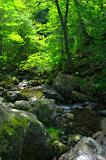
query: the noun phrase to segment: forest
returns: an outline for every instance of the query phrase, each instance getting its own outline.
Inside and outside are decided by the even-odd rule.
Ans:
[[[1,0],[0,3],[0,160],[106,160],[106,0],[23,0]]]

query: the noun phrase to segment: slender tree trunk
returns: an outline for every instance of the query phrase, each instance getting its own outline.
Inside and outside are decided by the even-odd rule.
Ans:
[[[55,0],[55,2],[57,9],[60,20],[62,30],[64,39],[63,38],[64,42],[64,49],[65,53],[67,56],[67,58],[65,64],[66,65],[65,68],[67,68],[67,72],[69,72],[72,64],[72,59],[71,54],[69,48],[68,32],[67,25],[68,12],[69,8],[69,0],[66,0],[66,2],[65,15],[63,16],[60,8],[58,0]]]

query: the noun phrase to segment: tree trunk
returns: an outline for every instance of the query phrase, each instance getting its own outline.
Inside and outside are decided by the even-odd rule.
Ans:
[[[64,42],[64,50],[67,57],[65,63],[65,71],[67,68],[67,72],[70,72],[71,67],[72,63],[72,59],[71,54],[69,48],[68,32],[67,25],[68,12],[69,8],[69,0],[66,0],[66,2],[65,14],[64,18],[63,15],[62,15],[58,0],[55,0],[55,2],[57,9],[60,20],[61,26],[63,33],[64,40],[63,38]]]

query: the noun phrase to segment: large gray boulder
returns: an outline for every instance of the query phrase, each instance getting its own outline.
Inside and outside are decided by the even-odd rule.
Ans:
[[[31,112],[37,115],[38,119],[42,122],[47,126],[52,123],[52,121],[55,115],[55,101],[56,100],[43,98],[41,99],[36,100],[33,104],[32,102],[32,107],[30,108],[30,112]]]
[[[99,144],[93,139],[89,137],[85,137],[83,138],[82,138],[80,142],[77,144],[76,144],[74,148],[67,153],[66,153],[59,158],[59,160],[105,160],[105,154],[103,149],[100,144]]]
[[[48,87],[46,88],[45,88],[43,92],[46,98],[51,99],[55,99],[57,102],[64,101],[64,98],[55,90],[52,88]]]
[[[65,99],[68,98],[66,99],[70,98],[73,90],[79,90],[80,89],[79,78],[74,76],[67,75],[59,73],[55,79],[53,83],[54,90],[55,88],[60,94],[61,92],[61,94]]]
[[[5,107],[5,108],[1,106],[0,109],[0,156],[2,159],[3,160],[27,160],[42,160],[42,156],[43,158],[43,160],[50,160],[52,157],[52,149],[49,137],[48,136],[46,129],[42,123],[38,121],[37,117],[34,115],[30,113],[23,111],[14,109],[10,109],[7,107]]]
[[[95,135],[94,133],[92,137],[95,138],[96,141],[101,144],[105,152],[105,159],[106,157],[106,118],[102,118],[101,123],[101,128],[102,130],[95,133]]]
[[[25,100],[19,100],[21,101],[16,101],[14,104],[14,108],[21,110],[28,111],[26,110],[30,110],[31,106],[30,102]]]

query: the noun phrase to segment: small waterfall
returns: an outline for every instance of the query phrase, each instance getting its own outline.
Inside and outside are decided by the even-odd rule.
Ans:
[[[82,108],[81,104],[80,103],[76,103],[74,104],[61,104],[59,107],[58,105],[54,108],[58,108],[63,109],[64,112],[66,113],[71,111],[75,109],[79,109]]]

